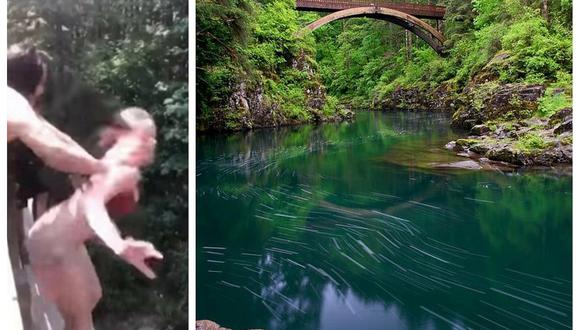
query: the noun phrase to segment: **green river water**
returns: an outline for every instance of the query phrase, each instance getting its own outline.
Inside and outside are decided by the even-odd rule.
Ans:
[[[449,118],[439,113],[359,113],[355,122],[265,130],[229,135],[203,135],[197,137],[196,192],[196,318],[212,320],[227,328],[296,329],[558,329],[572,328],[572,177],[551,171],[445,170],[431,168],[433,163],[465,160],[442,147],[457,136],[449,127]]]

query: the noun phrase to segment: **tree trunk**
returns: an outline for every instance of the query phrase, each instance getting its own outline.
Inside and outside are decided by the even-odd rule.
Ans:
[[[412,56],[412,37],[409,30],[405,30],[405,34],[406,46],[407,59],[408,61],[411,60]]]
[[[542,0],[542,13],[546,21],[549,23],[548,3],[548,0]]]

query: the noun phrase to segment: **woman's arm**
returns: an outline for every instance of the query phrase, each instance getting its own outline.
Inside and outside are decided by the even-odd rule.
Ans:
[[[139,173],[135,168],[121,167],[110,172],[101,180],[95,180],[89,189],[83,193],[82,200],[82,209],[85,214],[86,219],[90,227],[101,240],[118,255],[126,261],[134,266],[150,278],[156,278],[152,269],[144,262],[149,258],[163,259],[163,257],[159,251],[157,251],[151,243],[143,241],[136,241],[131,238],[123,239],[110,217],[106,209],[106,202],[112,197],[121,192],[126,191],[131,187],[135,189]]]

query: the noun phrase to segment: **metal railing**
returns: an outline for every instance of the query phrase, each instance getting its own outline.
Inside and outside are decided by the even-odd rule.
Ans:
[[[446,8],[442,6],[418,4],[403,2],[389,1],[357,0],[296,0],[296,9],[304,11],[323,11],[330,12],[359,7],[375,6],[397,10],[420,18],[437,19],[443,19],[446,11]]]

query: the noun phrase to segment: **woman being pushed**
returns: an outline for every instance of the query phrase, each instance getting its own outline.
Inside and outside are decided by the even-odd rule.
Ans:
[[[128,108],[120,112],[116,117],[113,124],[102,131],[99,138],[99,146],[108,149],[102,159],[110,163],[116,163],[115,170],[93,175],[77,189],[70,198],[51,208],[38,219],[30,230],[26,241],[32,269],[37,278],[41,294],[56,304],[65,322],[65,330],[93,330],[92,311],[102,296],[100,283],[84,243],[96,236],[117,255],[135,267],[152,280],[156,276],[146,262],[148,258],[163,259],[162,254],[156,250],[151,243],[130,238],[123,239],[111,219],[109,213],[129,213],[136,204],[138,197],[137,185],[140,178],[140,168],[151,164],[153,160],[154,148],[144,142],[156,135],[155,123],[147,112],[138,108]],[[126,157],[134,150],[145,151],[140,159]]]

